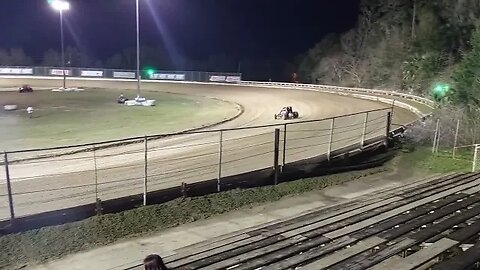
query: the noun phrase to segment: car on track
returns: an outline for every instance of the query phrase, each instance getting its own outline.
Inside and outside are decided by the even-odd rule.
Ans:
[[[22,85],[24,86],[19,87],[19,93],[29,93],[33,92],[33,90],[31,86],[27,85]]]
[[[129,99],[123,96],[123,94],[121,94],[117,99],[117,103],[120,104],[125,104],[125,102],[129,100]]]
[[[299,114],[297,111],[293,111],[292,107],[290,106],[286,106],[281,109],[279,113],[275,114],[274,117],[276,119],[282,119],[286,120],[291,119],[295,119],[299,118]]]

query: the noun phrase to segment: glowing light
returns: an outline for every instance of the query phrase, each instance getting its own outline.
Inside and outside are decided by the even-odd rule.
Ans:
[[[48,2],[52,7],[52,8],[56,10],[61,11],[69,10],[70,8],[70,3],[66,1],[60,0],[49,0]]]

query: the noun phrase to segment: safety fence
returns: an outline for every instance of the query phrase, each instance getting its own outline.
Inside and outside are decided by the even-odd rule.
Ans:
[[[0,76],[34,76],[43,77],[47,76],[52,77],[64,77],[87,78],[100,78],[123,79],[133,79],[137,78],[137,72],[133,70],[107,69],[97,68],[86,68],[68,67],[64,68],[56,67],[12,67],[0,66]],[[170,81],[212,82],[215,83],[237,83],[241,81],[242,75],[238,73],[205,72],[199,71],[167,71],[149,69],[145,70],[141,70],[140,75],[143,80]]]
[[[95,203],[101,208],[102,202],[125,197],[142,194],[144,205],[149,204],[149,196],[151,192],[214,180],[217,184],[217,191],[226,190],[226,184],[223,179],[244,173],[270,168],[277,180],[284,166],[300,161],[322,156],[327,160],[349,148],[361,149],[371,144],[384,142],[390,132],[392,112],[389,108],[318,120],[304,121],[283,121],[276,124],[254,127],[155,135],[112,141],[72,146],[4,152],[2,164],[5,170],[0,179],[0,219],[5,220]]]

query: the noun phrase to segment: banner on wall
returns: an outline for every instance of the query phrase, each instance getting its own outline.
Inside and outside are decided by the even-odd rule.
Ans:
[[[155,73],[150,75],[150,79],[161,80],[174,80],[181,81],[185,80],[185,74],[173,74],[159,73]]]
[[[65,73],[65,76],[69,76],[71,75],[71,71],[69,70],[55,69],[51,69],[50,71],[50,75],[61,76],[63,76]]]
[[[0,74],[7,74],[24,75],[32,75],[33,73],[33,69],[31,68],[0,68]]]
[[[99,71],[87,70],[89,71],[82,70],[81,72],[81,76],[84,77],[103,77],[103,71]]]
[[[226,76],[223,76],[211,75],[209,79],[209,81],[214,82],[225,82],[226,80]]]
[[[119,78],[132,79],[136,78],[136,73],[134,72],[113,72],[113,77],[115,78]]]
[[[226,78],[226,82],[233,83],[237,83],[241,81],[241,77],[239,76],[227,76]]]

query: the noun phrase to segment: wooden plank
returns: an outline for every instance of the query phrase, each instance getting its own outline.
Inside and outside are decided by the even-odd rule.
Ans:
[[[176,250],[177,254],[167,257],[165,261],[168,262],[173,262],[190,255],[196,255],[200,253],[204,253],[206,251],[210,251],[216,248],[225,246],[247,238],[251,235],[263,233],[264,236],[272,236],[277,234],[281,231],[288,230],[292,228],[297,228],[303,226],[305,219],[307,223],[313,223],[322,218],[322,216],[308,220],[309,216],[317,214],[322,211],[321,209],[296,218],[302,218],[304,222],[300,222],[295,219],[291,219],[281,222],[273,222],[273,224],[260,227],[249,233],[240,235],[230,238],[221,239],[220,241],[206,241],[191,248],[186,248],[182,250]],[[394,189],[404,190],[407,186],[405,193],[409,193],[413,189],[417,191],[419,190],[419,186],[431,189],[432,187],[429,183],[434,180],[428,178],[421,181],[420,186],[418,182],[403,186],[400,186]],[[436,185],[442,185],[463,180],[468,176],[463,174],[462,174],[449,175],[436,180]],[[341,209],[346,210],[342,204],[332,205],[323,210],[328,213],[332,210],[339,210]],[[362,201],[354,201],[346,204],[355,205],[360,204]],[[383,199],[370,199],[371,202],[377,202]],[[386,190],[384,194],[389,194],[393,190]],[[359,198],[365,199],[372,198],[367,196],[363,196]],[[290,227],[284,226],[286,224],[292,225]],[[280,230],[275,230],[272,228],[277,228]],[[259,240],[255,239],[250,242]]]
[[[373,254],[364,253],[351,258],[344,262],[331,267],[330,270],[334,270],[349,269],[353,270],[360,269],[365,269],[391,257],[416,244],[419,244],[424,241],[472,217],[480,214],[480,204],[476,204],[476,207],[465,211],[441,222],[433,225],[429,228],[416,232],[411,233],[408,239],[413,241],[408,243],[402,242],[389,246]]]
[[[413,220],[414,222],[408,223],[397,228],[396,226],[392,229],[392,224],[388,223],[381,224],[372,228],[367,228],[369,234],[367,234],[360,232],[351,235],[352,239],[356,239],[352,237],[361,236],[363,238],[371,236],[386,229],[390,229],[390,231],[400,232],[397,234],[391,233],[386,235],[391,238],[386,238],[379,234],[375,235],[385,239],[391,240],[396,237],[417,228],[426,223],[431,222],[459,209],[461,209],[472,203],[480,201],[480,195],[478,195],[474,198],[469,198],[458,204],[450,205],[441,209],[444,211],[436,211],[435,213],[422,216]],[[345,246],[338,245],[335,240],[325,247],[314,247],[308,246],[308,250],[301,254],[288,258],[288,260],[283,260],[263,268],[265,269],[287,269],[301,264],[306,261],[310,261],[326,254],[344,247]],[[343,241],[344,245],[349,245],[355,242],[347,242]],[[297,248],[295,255],[301,251],[306,249],[301,249]],[[404,224],[401,219],[397,219],[398,224]],[[395,235],[395,237],[390,236]]]
[[[370,270],[396,270],[395,268],[391,268],[391,265],[397,265],[401,263],[401,262],[405,259],[397,255],[395,255],[379,263],[370,268],[367,269]]]
[[[346,258],[348,258],[369,249],[371,249],[387,241],[384,239],[373,236],[373,237],[368,238],[356,243],[352,246],[335,252],[328,256],[320,258],[320,259],[299,268],[303,270],[316,270],[328,267],[332,265],[342,261]]]
[[[273,254],[269,255],[264,258],[261,258],[248,262],[244,265],[239,266],[237,269],[244,269],[242,268],[248,269],[254,266],[260,266],[265,265],[273,261],[278,260],[289,255],[288,251],[284,251],[283,254]],[[301,252],[303,250],[307,249],[312,248],[312,245],[317,244],[323,244],[323,242],[310,241],[306,243],[302,243],[303,247],[299,246],[295,246],[295,249],[291,250],[289,254]],[[446,195],[446,193],[453,193],[462,188],[457,187],[457,189],[451,189],[447,185],[447,191],[439,195],[437,194],[432,200],[439,198]],[[304,234],[304,236],[311,237],[315,237],[310,234]],[[468,183],[471,185],[479,183],[470,183],[472,182]],[[291,258],[287,261],[292,262]],[[342,225],[337,223],[334,225]],[[275,264],[275,267],[280,266]],[[273,252],[270,249],[269,252]]]
[[[406,211],[420,206],[433,201],[440,199],[453,193],[461,191],[469,187],[474,186],[480,184],[480,180],[477,180],[463,186],[459,186],[436,194],[432,196],[418,200],[403,206],[387,212],[381,214],[372,219],[366,220],[343,228],[336,231],[325,234],[325,237],[332,238],[338,237],[338,235],[343,235],[347,233],[355,231],[367,226],[372,225],[381,221],[392,217]]]
[[[169,263],[170,267],[177,267],[212,256],[214,256],[219,253],[240,248],[248,244],[261,241],[261,238],[253,237],[235,243],[232,245],[224,246],[204,252],[198,253],[192,256],[186,256],[182,259],[177,260]],[[298,223],[294,223],[289,226],[281,227],[275,230],[267,231],[262,234],[265,237],[273,236],[283,231],[301,226],[306,223],[314,222],[318,219],[313,219]],[[282,236],[286,237],[291,237],[301,233],[318,227],[321,223],[316,223],[309,227],[301,227],[294,232],[288,232]],[[195,267],[199,267],[204,266],[207,262],[210,263],[217,259],[224,260],[230,256],[238,255],[240,251],[235,252],[231,252],[226,256],[217,256],[207,261],[203,260],[199,263],[194,264]],[[443,188],[447,187],[448,188],[452,185],[458,185],[458,180],[451,178],[444,182],[438,184]],[[390,204],[394,201],[398,201],[402,198],[392,198],[387,200],[380,200],[380,204]],[[329,219],[329,223],[338,222],[339,217],[344,218],[350,217],[351,215],[345,217],[340,214],[338,218]],[[373,215],[372,211],[364,215]],[[371,209],[368,208],[360,212],[364,212]],[[430,190],[432,189],[429,185],[426,189]],[[391,205],[390,208],[396,207],[395,205]],[[337,226],[343,226],[345,225],[337,224]],[[468,181],[467,177],[463,179]],[[278,244],[274,247],[280,246]],[[377,205],[375,202],[373,205]],[[323,218],[317,218],[321,220]],[[362,209],[361,207],[357,209]],[[261,230],[265,231],[265,229]]]
[[[446,251],[453,247],[458,246],[459,242],[446,238],[443,238],[438,241],[427,247],[407,257],[399,264],[388,265],[385,269],[406,270],[412,270],[425,264],[434,259]]]
[[[220,252],[225,252],[225,251],[240,247],[245,246],[250,243],[257,242],[261,240],[258,238],[250,238],[245,241],[240,240],[232,245],[228,245],[217,249],[211,250],[208,252],[202,252],[202,254],[197,254],[174,262],[171,266],[176,267],[207,257],[216,255]],[[436,186],[444,187],[448,187],[452,185],[456,185],[459,184],[459,180],[451,178],[451,179],[445,181],[449,183],[440,183]],[[290,237],[296,235],[302,231],[313,229],[308,227],[306,228],[300,228],[300,231],[293,232],[289,232],[283,237]],[[266,232],[264,236],[268,236],[274,234],[278,232],[274,230],[273,232]],[[468,182],[470,177],[465,177],[461,179]],[[437,187],[434,187],[429,186],[425,189],[431,190]],[[285,230],[289,228],[279,228],[279,230]],[[295,224],[296,227],[300,224]],[[318,227],[317,225],[312,228]],[[236,254],[230,254],[231,256]],[[262,243],[267,243],[266,241]]]
[[[431,270],[462,270],[472,266],[477,262],[480,261],[480,240],[472,247],[451,259],[447,261],[442,262],[434,266]]]
[[[229,250],[237,249],[248,244],[257,242],[265,238],[263,235],[259,235],[240,241],[234,244],[215,249],[210,251],[195,255],[170,263],[169,264],[170,267],[177,267],[184,266],[188,264]],[[316,222],[316,227],[324,226],[338,221],[379,207],[380,206],[391,203],[391,202],[400,200],[402,198],[393,198],[379,202],[347,212],[343,214],[331,217],[317,223]],[[198,263],[192,265],[187,267],[201,267],[215,261],[223,261],[223,265],[231,261],[225,260],[228,258],[224,253],[220,257],[216,257],[209,260],[208,261],[204,260]],[[294,242],[286,242],[276,245],[272,245],[273,243],[268,244],[267,250],[262,249],[263,252],[268,252],[268,250],[276,250],[277,249],[287,247],[295,244],[299,242],[292,241]],[[288,234],[288,236],[280,235],[281,238],[284,239],[299,235],[302,230],[297,229],[298,233],[294,234]],[[238,250],[227,255],[231,257],[242,253],[246,250]],[[250,250],[258,247],[255,245],[249,245],[246,247]],[[245,255],[248,256],[252,253]],[[253,254],[257,254],[255,251]],[[304,227],[299,229],[306,228]]]

